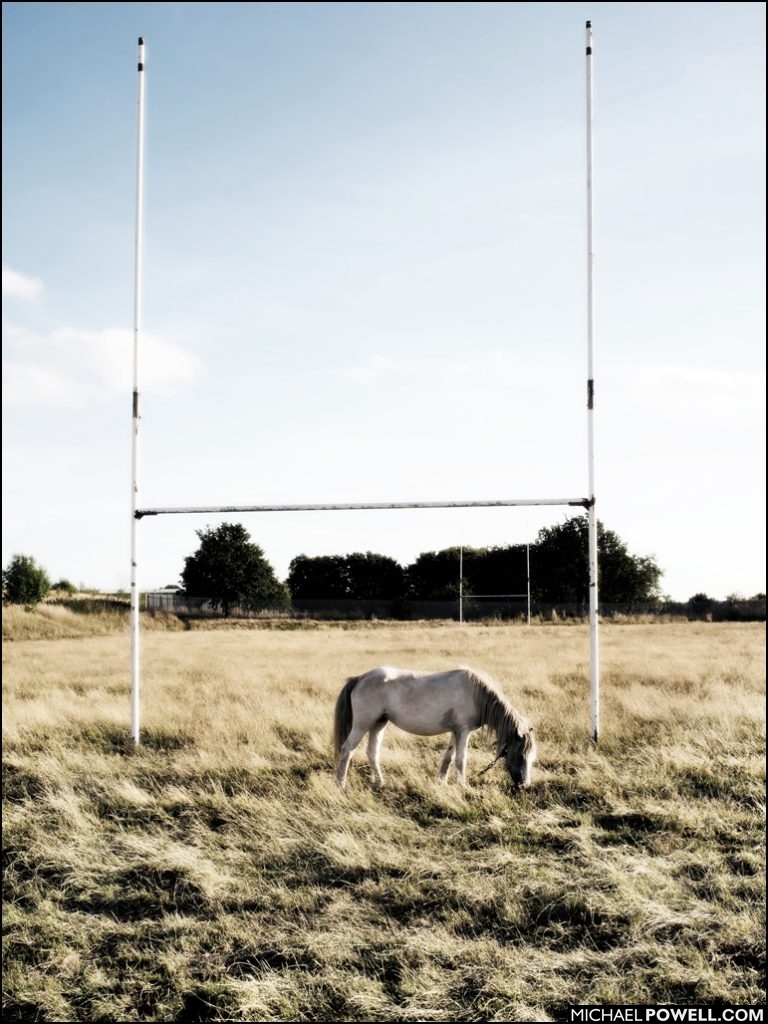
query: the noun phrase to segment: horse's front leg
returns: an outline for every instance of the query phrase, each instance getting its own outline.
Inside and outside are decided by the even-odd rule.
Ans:
[[[367,752],[373,784],[380,787],[383,783],[380,767],[380,752],[383,735],[387,722],[377,722],[369,731],[369,735],[367,748]]]
[[[466,729],[458,732],[455,737],[456,750],[455,761],[457,776],[459,781],[463,786],[465,782],[466,755],[470,730]]]

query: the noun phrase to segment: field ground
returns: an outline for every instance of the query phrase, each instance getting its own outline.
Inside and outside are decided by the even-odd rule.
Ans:
[[[128,746],[128,637],[111,629],[108,618],[73,635],[53,615],[40,627],[19,615],[4,630],[4,1021],[559,1021],[568,1004],[763,1004],[765,997],[765,625],[702,623],[609,625],[602,630],[602,733],[597,749],[589,741],[587,627],[419,623],[321,624],[263,623],[237,629],[146,632],[143,637],[143,746],[135,753]],[[329,738],[334,699],[345,678],[382,663],[433,670],[466,663],[494,677],[512,701],[536,723],[540,759],[529,791],[511,793],[499,767],[479,777],[490,758],[490,741],[477,734],[470,745],[467,788],[433,781],[442,740],[412,738],[388,728],[382,756],[386,787],[371,789],[361,748],[344,795],[333,783]]]

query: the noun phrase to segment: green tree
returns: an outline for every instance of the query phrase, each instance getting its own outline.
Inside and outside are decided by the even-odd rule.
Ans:
[[[349,584],[349,597],[360,599],[393,599],[403,596],[405,589],[405,574],[403,568],[391,557],[370,552],[346,555],[346,561]]]
[[[63,578],[52,584],[52,590],[62,591],[68,594],[72,594],[76,593],[78,588],[70,581],[65,578]]]
[[[302,554],[295,557],[290,563],[287,584],[293,598],[312,599],[347,598],[349,590],[349,581],[345,556],[307,556]]]
[[[690,612],[695,615],[701,616],[711,611],[715,601],[704,592],[698,592],[690,597],[687,603]]]
[[[3,572],[3,597],[10,603],[34,606],[45,599],[51,587],[51,582],[45,570],[35,562],[33,557],[20,554],[15,554],[12,558],[7,568]]]
[[[198,550],[186,559],[181,578],[187,595],[209,599],[215,608],[221,608],[226,616],[236,607],[252,611],[287,607],[291,601],[289,591],[276,577],[261,548],[251,541],[249,534],[241,524],[222,523],[216,530],[209,527],[196,531],[201,543]]]
[[[297,556],[290,564],[287,583],[293,598],[393,599],[403,595],[405,588],[405,574],[403,568],[392,558],[371,552],[332,556]]]
[[[526,544],[465,550],[464,569],[471,592],[477,594],[525,594],[527,584],[527,569]]]
[[[407,570],[411,596],[418,600],[457,600],[459,595],[459,571],[461,559],[460,547],[453,547],[434,552],[422,552]],[[469,592],[469,586],[467,578],[467,570],[472,557],[472,549],[464,548],[463,555],[464,569],[463,591],[466,596]]]
[[[535,545],[531,550],[531,575],[532,593],[536,601],[588,603],[588,515],[574,517],[561,524],[540,530]],[[633,556],[618,535],[598,522],[598,591],[601,604],[609,603],[654,602],[659,599],[662,571],[651,556]]]

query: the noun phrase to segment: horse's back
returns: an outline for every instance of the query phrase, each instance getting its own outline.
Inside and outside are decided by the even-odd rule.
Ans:
[[[381,666],[363,675],[351,695],[355,713],[373,719],[385,718],[404,730],[425,735],[437,735],[465,725],[475,727],[475,704],[473,691],[468,682],[466,670],[458,669],[439,672],[422,672],[385,666]]]

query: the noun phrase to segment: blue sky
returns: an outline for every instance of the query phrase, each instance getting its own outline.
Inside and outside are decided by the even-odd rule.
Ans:
[[[596,433],[598,515],[637,554],[654,556],[663,570],[662,590],[680,600],[702,590],[716,597],[765,591],[765,7],[756,3],[271,3],[15,3],[3,3],[3,566],[17,552],[33,555],[53,577],[110,590],[128,589],[137,36],[146,39],[146,133],[140,506],[533,498],[587,494],[584,20],[592,18],[595,33]],[[292,556],[375,550],[407,563],[424,550],[523,542],[567,514],[552,508],[228,515],[244,524],[282,577]],[[211,515],[144,519],[139,529],[141,589],[175,583],[201,529],[222,519]]]

